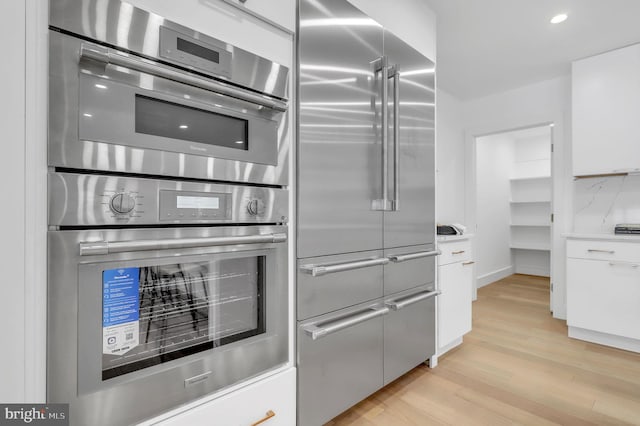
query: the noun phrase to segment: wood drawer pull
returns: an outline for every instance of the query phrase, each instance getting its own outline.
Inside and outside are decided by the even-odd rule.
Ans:
[[[251,426],[256,426],[261,424],[267,421],[276,415],[274,411],[270,410],[266,413],[265,417],[258,421],[252,424]]]
[[[461,250],[459,251],[454,251],[450,253],[453,255],[461,254],[465,253],[465,250]]]
[[[461,264],[464,266],[471,265],[475,263],[474,261],[468,261],[470,262],[465,262]]]

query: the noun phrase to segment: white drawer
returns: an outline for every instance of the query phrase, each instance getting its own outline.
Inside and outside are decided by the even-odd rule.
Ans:
[[[618,261],[635,262],[640,262],[640,244],[633,242],[601,241],[599,240],[567,240],[567,257],[572,258],[585,259]]]
[[[470,240],[463,240],[461,241],[439,242],[437,247],[441,250],[441,254],[438,258],[438,265],[444,265],[456,262],[463,262],[471,260],[471,244]]]
[[[204,425],[248,426],[268,417],[270,418],[260,425],[269,426],[294,426],[296,422],[296,412],[295,408],[296,394],[296,370],[293,368],[270,377],[209,402],[155,424],[159,426],[187,426]]]

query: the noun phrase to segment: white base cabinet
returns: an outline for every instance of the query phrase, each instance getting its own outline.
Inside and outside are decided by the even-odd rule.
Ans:
[[[567,245],[567,321],[570,336],[581,339],[629,350],[640,347],[640,244],[636,242],[589,240],[578,240],[568,239]]]
[[[442,253],[438,260],[438,282],[441,293],[437,302],[438,334],[438,356],[462,342],[462,336],[472,329],[473,263],[471,249],[471,243],[468,237],[444,237],[450,240],[440,239],[438,246]]]
[[[296,368],[291,368],[285,371],[269,377],[169,418],[158,422],[144,423],[146,425],[171,426],[204,426],[208,425],[241,426],[251,426],[265,419],[259,425],[268,426],[294,426],[296,422]]]

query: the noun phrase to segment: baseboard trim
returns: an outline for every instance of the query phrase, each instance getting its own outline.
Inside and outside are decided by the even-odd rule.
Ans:
[[[633,339],[599,332],[576,327],[568,326],[568,336],[572,338],[612,347],[629,351],[640,353],[640,340]]]
[[[510,266],[503,268],[497,270],[477,277],[477,288],[480,288],[492,283],[500,280],[514,274],[514,266],[510,264]]]
[[[541,267],[530,265],[523,265],[515,267],[515,273],[529,275],[545,277],[550,277],[550,272],[548,268]]]

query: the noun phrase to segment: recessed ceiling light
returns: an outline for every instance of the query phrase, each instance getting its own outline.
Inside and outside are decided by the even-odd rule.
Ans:
[[[555,24],[557,24],[565,21],[568,17],[568,15],[566,14],[559,14],[555,16],[550,20],[550,23]]]
[[[179,128],[182,129],[187,129],[188,127],[188,125],[180,125]]]

